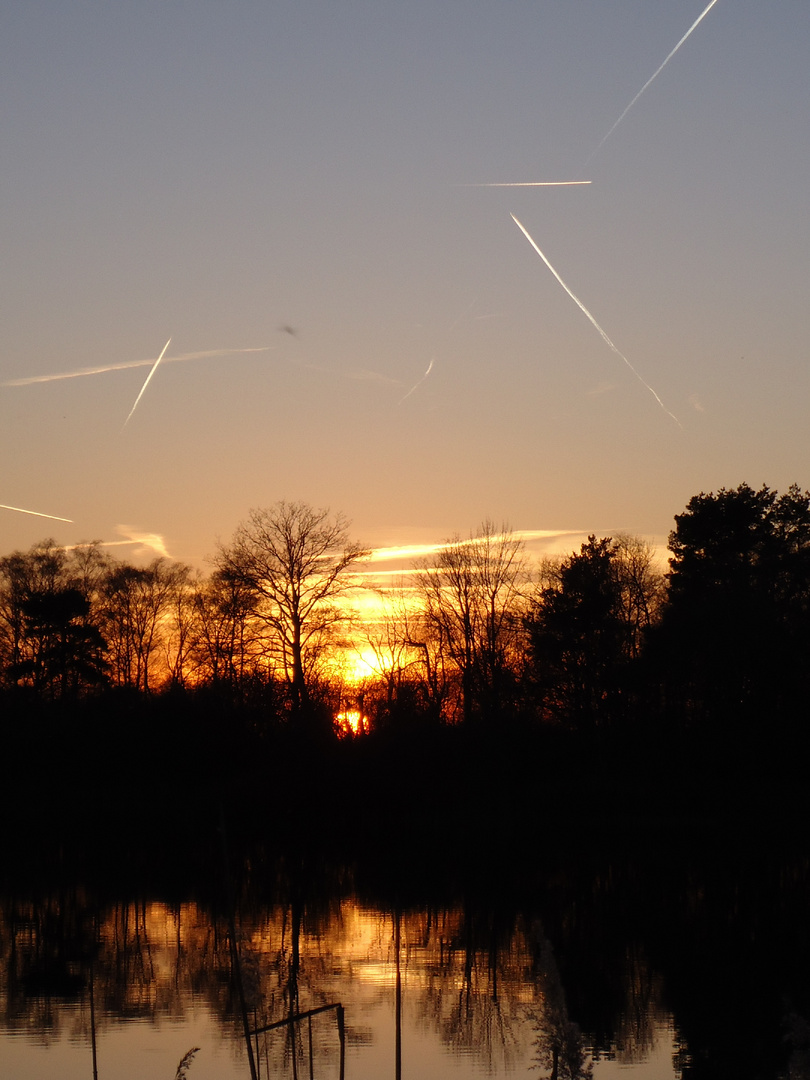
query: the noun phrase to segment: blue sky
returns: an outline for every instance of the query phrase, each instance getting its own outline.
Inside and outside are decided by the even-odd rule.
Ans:
[[[690,495],[740,483],[810,486],[807,437],[810,142],[808,138],[810,11],[806,3],[719,0],[597,153],[601,138],[703,10],[705,3],[578,0],[470,2],[36,2],[3,5],[0,63],[2,118],[0,390],[3,504],[73,519],[71,524],[0,510],[0,551],[6,553],[52,534],[60,543],[152,537],[152,548],[198,565],[253,507],[293,498],[345,512],[358,539],[371,545],[428,543],[471,530],[486,516],[522,529],[665,537]],[[514,224],[516,215],[574,294],[679,422],[674,422],[568,296]],[[490,182],[584,180],[589,186],[521,189],[472,186]],[[168,337],[172,343],[126,428],[123,423]],[[88,369],[96,374],[8,385]]]

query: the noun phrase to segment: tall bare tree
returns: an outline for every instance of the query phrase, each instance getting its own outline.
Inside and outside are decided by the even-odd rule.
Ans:
[[[484,520],[477,535],[464,540],[456,536],[443,545],[433,559],[417,564],[417,583],[422,596],[426,626],[452,661],[460,677],[462,717],[468,721],[476,710],[491,715],[504,704],[504,694],[518,650],[518,641],[522,634],[523,594],[526,572],[523,542],[507,525],[497,529],[492,520]]]
[[[345,597],[355,584],[350,571],[369,551],[349,539],[349,523],[344,516],[306,504],[281,500],[268,508],[253,509],[237,528],[230,545],[220,547],[216,560],[219,570],[250,588],[255,598],[255,611],[269,632],[269,644],[281,674],[288,682],[294,706],[299,713],[309,706],[311,681],[324,650],[334,643],[337,629],[351,617]]]

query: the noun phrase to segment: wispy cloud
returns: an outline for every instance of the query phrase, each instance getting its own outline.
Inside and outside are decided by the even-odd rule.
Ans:
[[[116,532],[125,538],[117,541],[102,542],[102,546],[106,547],[119,546],[134,546],[136,555],[141,556],[152,554],[166,558],[172,558],[166,547],[164,537],[160,534],[141,531],[129,525],[122,524],[116,526]]]
[[[332,372],[332,374],[337,374],[341,377],[349,380],[363,382],[376,383],[381,385],[401,387],[403,385],[401,380],[396,379],[378,372],[367,369],[357,369],[352,371],[342,372]],[[326,368],[314,368],[314,365],[304,365],[312,367],[316,370],[326,371]]]
[[[70,379],[78,378],[137,368],[154,366],[155,360],[151,359],[133,361],[82,368],[66,372],[44,374],[9,380],[0,385],[8,387],[19,387]],[[220,349],[191,352],[165,358],[163,364],[183,362],[220,357],[231,355],[269,351],[273,347],[263,347],[232,349]]]
[[[376,548],[371,551],[368,562],[400,562],[425,558],[458,544],[471,544],[475,542],[476,537],[467,537],[459,540]],[[512,530],[509,534],[512,538],[521,540],[530,545],[534,542],[552,540],[569,536],[585,535],[581,529],[548,529],[546,530]]]

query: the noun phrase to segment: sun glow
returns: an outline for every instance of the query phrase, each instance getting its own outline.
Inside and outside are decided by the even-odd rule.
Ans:
[[[379,656],[372,648],[359,645],[353,653],[346,658],[342,674],[345,682],[352,685],[356,685],[365,681],[379,678],[390,665],[385,663],[385,658]]]
[[[355,735],[366,734],[369,729],[369,718],[362,713],[359,709],[351,709],[342,711],[336,714],[335,721],[338,734],[345,737]]]

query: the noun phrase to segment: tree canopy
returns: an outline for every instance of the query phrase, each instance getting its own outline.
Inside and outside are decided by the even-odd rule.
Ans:
[[[793,484],[783,496],[763,485],[758,491],[743,483],[738,487],[692,497],[683,513],[675,516],[676,526],[668,538],[671,552],[668,597],[661,626],[660,647],[665,652],[669,700],[695,718],[735,718],[791,713],[807,690],[807,650],[810,643],[810,493]]]

